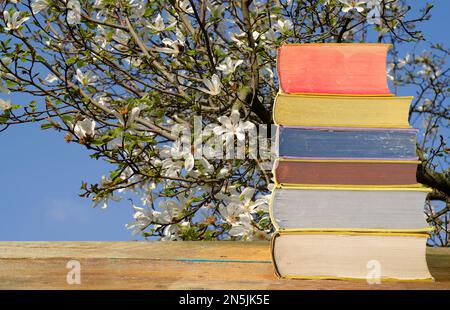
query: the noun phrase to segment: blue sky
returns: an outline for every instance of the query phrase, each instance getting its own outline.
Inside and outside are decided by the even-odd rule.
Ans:
[[[111,203],[108,209],[92,208],[89,200],[78,197],[81,180],[96,182],[108,171],[107,163],[89,158],[89,153],[80,145],[64,142],[62,134],[50,130],[42,131],[36,123],[19,126],[15,126],[0,134],[0,240],[12,240],[23,241],[46,240],[50,241],[61,240],[73,241],[80,240],[99,240],[108,241],[131,240],[135,238],[123,226],[133,218],[130,203],[126,200],[120,203]],[[448,15],[450,11],[450,1],[446,0],[431,1],[435,4],[431,21],[421,26],[427,39],[433,42],[441,42],[448,46],[448,33],[450,26]],[[10,99],[15,103],[28,98],[13,93]],[[404,49],[399,51],[401,57],[408,52]],[[415,94],[405,89],[400,94]],[[426,1],[415,1],[411,3],[423,3]],[[450,135],[446,129],[446,136]]]

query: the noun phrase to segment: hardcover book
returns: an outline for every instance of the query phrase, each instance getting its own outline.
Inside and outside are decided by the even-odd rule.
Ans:
[[[273,114],[273,119],[276,124],[288,126],[333,126],[356,127],[410,128],[408,121],[409,109],[413,97],[395,96],[338,96],[316,95],[299,95],[278,93],[274,103]]]
[[[287,93],[310,93],[333,94],[365,94],[390,95],[387,82],[386,63],[387,53],[391,45],[387,44],[353,44],[349,43],[339,44],[328,43],[316,44],[289,44],[281,46],[278,50],[277,68],[281,91]]]
[[[273,171],[274,178],[276,184],[319,185],[319,184],[338,185],[367,185],[390,186],[417,186],[416,176],[417,166],[419,161],[385,160],[360,160],[346,159],[332,160],[310,159],[295,159],[281,158],[276,160]]]
[[[270,214],[272,222],[278,231],[290,230],[295,231],[344,231],[419,231],[426,232],[430,230],[425,219],[424,208],[426,197],[430,189],[421,186],[412,188],[354,187],[332,187],[322,186],[306,187],[292,187],[274,188],[270,204]]]
[[[337,234],[303,233],[298,234],[282,233],[272,238],[272,256],[276,273],[279,277],[286,278],[315,279],[360,279],[365,280],[377,278],[382,281],[394,280],[415,281],[433,281],[432,277],[428,270],[426,259],[426,246],[427,234],[361,234],[343,233]]]
[[[276,143],[278,143],[278,156],[281,157],[320,159],[328,158],[339,159],[377,159],[400,160],[417,160],[416,149],[416,136],[417,130],[413,129],[376,129],[354,128],[332,127],[327,128],[319,127],[291,127],[279,126],[278,129]]]

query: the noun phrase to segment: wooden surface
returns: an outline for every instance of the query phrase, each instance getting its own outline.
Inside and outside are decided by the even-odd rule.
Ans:
[[[427,258],[429,269],[437,281],[433,283],[388,282],[377,285],[369,285],[364,281],[304,280],[280,280],[275,277],[270,260],[269,244],[264,242],[92,242],[0,242],[0,289],[450,289],[450,248],[427,248]],[[69,260],[78,260],[81,265],[81,285],[69,285],[66,281],[67,270],[66,265]]]

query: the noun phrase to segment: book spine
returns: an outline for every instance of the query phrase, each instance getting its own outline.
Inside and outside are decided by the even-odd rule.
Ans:
[[[388,130],[382,131],[343,130],[335,131],[309,130],[298,127],[285,127],[279,126],[278,138],[279,156],[281,157],[294,158],[298,157],[305,158],[335,158],[372,159],[416,159],[416,138],[415,133],[409,130],[401,131],[392,131]]]
[[[352,159],[336,161],[307,161],[285,160],[281,159],[276,162],[274,169],[274,176],[276,184],[304,184],[315,185],[319,184],[328,185],[366,185],[389,186],[417,186],[416,175],[418,161],[352,161]]]

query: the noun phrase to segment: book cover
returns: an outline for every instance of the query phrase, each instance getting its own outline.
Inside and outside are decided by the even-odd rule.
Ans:
[[[275,183],[282,185],[286,184],[309,185],[368,185],[391,186],[417,186],[416,176],[417,166],[420,162],[419,161],[385,160],[356,160],[348,159],[332,160],[310,159],[296,159],[280,158],[275,161],[273,172]]]
[[[281,91],[287,93],[311,93],[334,94],[367,94],[390,95],[387,82],[386,63],[387,53],[391,45],[387,44],[377,44],[345,43],[341,44],[331,43],[315,43],[311,44],[289,44],[281,46],[278,50],[277,67]]]
[[[409,110],[413,97],[407,96],[339,96],[317,95],[302,95],[278,93],[275,99],[273,111],[273,119],[276,124],[288,126],[328,126],[390,128],[410,128],[408,120]]]
[[[329,127],[325,128],[319,127],[293,127],[279,126],[276,135],[276,142],[278,145],[278,157],[320,159],[377,159],[400,160],[417,160],[416,149],[416,138],[417,130],[413,129],[371,129],[359,128]]]
[[[277,230],[282,231],[286,230],[297,231],[303,230],[308,231],[420,231],[425,232],[430,230],[425,218],[424,209],[426,197],[430,189],[420,186],[415,187],[403,188],[391,187],[387,188],[381,187],[329,187],[325,186],[283,187],[274,189],[271,198],[269,209],[271,220]]]
[[[434,281],[428,270],[426,259],[426,246],[427,234],[389,234],[385,233],[373,234],[365,234],[343,233],[335,234],[313,233],[283,233],[274,235],[272,241],[272,256],[276,274],[282,278],[317,279],[354,279],[369,280],[375,277],[382,281]]]

